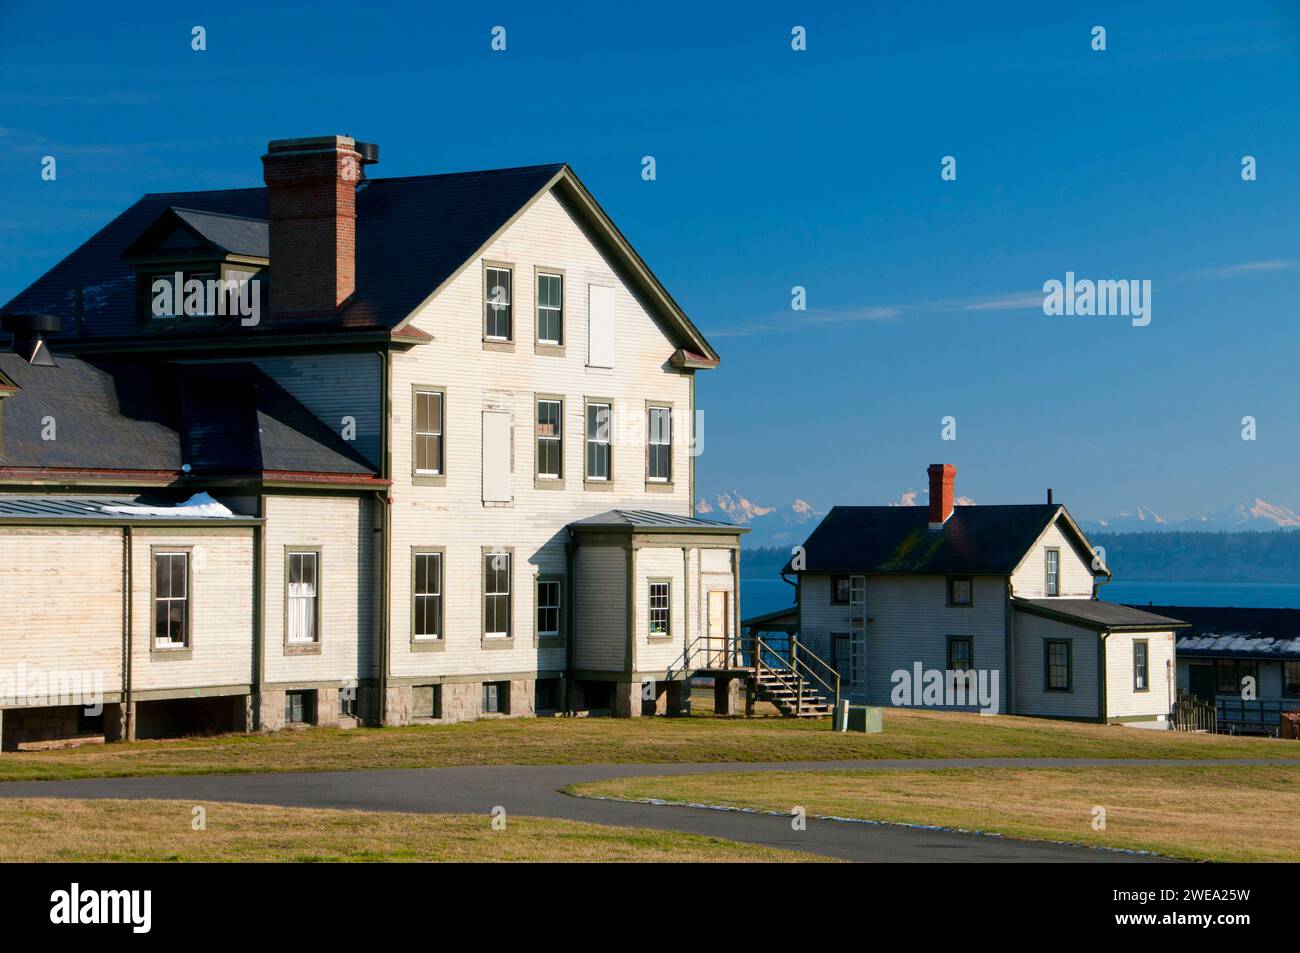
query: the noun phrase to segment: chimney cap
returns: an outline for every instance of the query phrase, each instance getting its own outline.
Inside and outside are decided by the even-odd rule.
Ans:
[[[354,146],[360,157],[360,161],[363,165],[379,163],[379,148],[378,144],[369,142],[355,141]]]
[[[21,312],[0,316],[0,324],[4,329],[12,333],[28,336],[44,334],[58,334],[60,330],[61,320],[58,316],[49,314],[33,312]]]

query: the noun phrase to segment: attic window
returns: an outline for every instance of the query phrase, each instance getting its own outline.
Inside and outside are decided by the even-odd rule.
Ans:
[[[147,285],[149,304],[148,316],[150,320],[169,320],[188,317],[209,318],[215,316],[222,310],[216,296],[220,293],[215,270],[182,271],[150,276]]]

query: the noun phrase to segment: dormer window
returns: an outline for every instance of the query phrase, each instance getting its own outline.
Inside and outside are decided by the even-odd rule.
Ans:
[[[125,250],[123,258],[135,266],[137,293],[137,324],[142,327],[168,329],[189,324],[209,326],[237,318],[246,328],[259,325],[265,296],[264,278],[269,265],[267,225],[265,221],[174,207],[168,209]]]

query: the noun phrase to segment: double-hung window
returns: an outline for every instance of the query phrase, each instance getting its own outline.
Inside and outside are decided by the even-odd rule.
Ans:
[[[444,471],[444,395],[442,391],[417,389],[414,393],[414,431],[413,438],[414,468],[417,475],[442,475]]]
[[[1069,640],[1050,640],[1045,643],[1045,688],[1050,691],[1069,691],[1071,687],[1071,664],[1072,646]]]
[[[1056,549],[1046,549],[1045,554],[1045,595],[1049,597],[1058,597],[1060,592],[1059,583],[1059,562],[1060,552]]]
[[[649,482],[671,482],[671,466],[672,432],[671,409],[667,407],[649,407],[648,415],[647,478]]]
[[[653,637],[665,637],[670,635],[670,582],[649,582],[648,600],[649,616],[649,635]]]
[[[189,609],[189,553],[185,551],[154,553],[154,644],[156,649],[179,649],[189,645],[190,614]]]
[[[972,577],[951,577],[948,581],[948,605],[955,607],[968,607],[972,605]]]
[[[1133,644],[1134,691],[1144,691],[1149,689],[1148,646],[1148,640],[1135,640]]]
[[[950,637],[948,641],[948,670],[953,671],[965,671],[973,668],[973,652],[972,639],[968,637]]]
[[[443,617],[442,590],[443,571],[442,554],[433,552],[417,552],[413,555],[414,563],[413,594],[414,638],[424,640],[436,640],[442,638],[442,621]]]
[[[587,408],[586,435],[586,477],[588,481],[608,482],[611,477],[611,405],[607,403],[588,403]]]
[[[485,270],[485,339],[491,341],[512,341],[512,312],[511,295],[512,275],[509,268],[488,266]]]
[[[539,272],[537,278],[537,338],[540,345],[561,346],[564,340],[563,327],[563,278],[561,274]]]
[[[536,422],[536,440],[537,478],[544,480],[557,480],[563,477],[562,434],[563,402],[557,399],[539,399],[537,403]]]
[[[509,552],[489,552],[484,554],[484,637],[489,638],[509,638],[511,634],[511,568],[512,557]]]
[[[286,641],[291,644],[311,644],[318,641],[318,598],[319,553],[312,551],[290,551],[287,555],[287,584]]]
[[[562,586],[560,581],[555,579],[539,579],[537,583],[537,628],[536,633],[539,638],[553,638],[560,635]]]

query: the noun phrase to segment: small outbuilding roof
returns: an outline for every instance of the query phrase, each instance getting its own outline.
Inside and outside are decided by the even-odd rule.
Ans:
[[[1034,614],[1091,628],[1124,631],[1147,630],[1166,630],[1184,627],[1188,624],[1180,620],[1097,599],[1077,599],[1061,598],[1027,599],[1015,597],[1011,601],[1014,608]]]
[[[1177,640],[1176,651],[1180,656],[1208,657],[1300,660],[1300,609],[1181,606],[1149,606],[1152,610],[1175,612],[1190,623]]]

